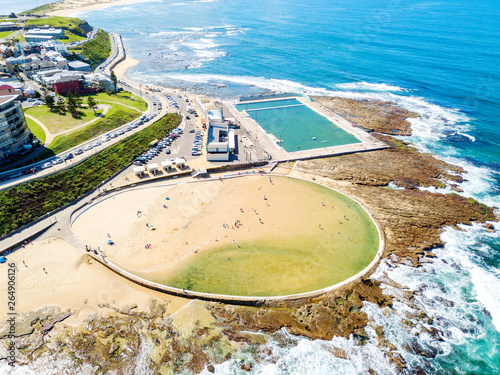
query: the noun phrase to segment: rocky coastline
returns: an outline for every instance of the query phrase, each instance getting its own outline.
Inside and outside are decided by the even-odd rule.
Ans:
[[[282,332],[283,327],[290,333],[316,339],[331,340],[334,336],[353,337],[362,345],[368,338],[367,326],[376,331],[379,346],[384,348],[390,361],[402,372],[425,373],[422,368],[411,368],[396,351],[394,345],[385,336],[382,327],[374,326],[362,310],[364,303],[371,303],[383,308],[391,308],[394,299],[385,293],[381,282],[367,274],[359,280],[315,299],[302,302],[293,307],[249,307],[197,301],[192,301],[173,315],[166,314],[166,304],[153,300],[145,311],[137,311],[136,306],[116,307],[111,305],[101,306],[110,313],[104,316],[92,315],[79,327],[68,326],[63,322],[72,312],[49,307],[20,316],[15,341],[18,363],[34,367],[57,362],[68,373],[110,373],[132,373],[136,371],[161,373],[214,371],[213,365],[232,359],[238,362],[242,371],[252,371],[252,365],[248,360],[268,362],[276,361],[273,351],[267,344],[270,340],[287,345],[287,340],[294,340]],[[390,147],[384,150],[304,161],[282,166],[301,177],[317,181],[346,193],[364,204],[380,224],[385,236],[386,244],[383,257],[395,267],[400,264],[419,268],[423,263],[437,261],[432,249],[444,246],[440,236],[444,228],[483,222],[487,229],[493,230],[488,221],[499,221],[495,209],[459,195],[460,188],[456,185],[464,180],[462,169],[420,152],[393,135],[411,135],[411,124],[407,119],[418,116],[391,103],[340,98],[314,98],[318,103],[370,132]],[[5,322],[0,325],[0,359],[6,359],[8,352],[8,326]],[[383,282],[399,289],[405,302],[411,305],[412,294],[389,278]],[[416,343],[409,343],[409,349],[417,355],[431,358],[437,354],[423,349]],[[430,322],[424,310],[412,314],[413,321]],[[331,351],[335,357],[347,358],[347,354],[340,348]],[[441,332],[435,330],[429,333],[439,339]]]

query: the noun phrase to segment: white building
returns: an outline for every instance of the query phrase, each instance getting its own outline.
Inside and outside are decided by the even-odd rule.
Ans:
[[[9,155],[21,152],[28,148],[30,148],[31,132],[27,125],[27,123],[20,103],[17,99],[19,95],[8,95],[4,96],[0,96],[0,160],[8,157]]]

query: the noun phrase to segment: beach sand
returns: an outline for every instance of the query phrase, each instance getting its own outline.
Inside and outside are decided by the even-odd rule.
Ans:
[[[72,228],[75,235],[85,243],[95,248],[100,247],[111,261],[133,273],[149,278],[160,278],[174,272],[205,252],[212,249],[259,241],[288,242],[290,238],[300,240],[307,238],[321,242],[324,236],[347,245],[348,230],[355,230],[356,222],[352,220],[344,223],[338,223],[346,214],[354,219],[354,209],[341,204],[332,209],[332,201],[338,198],[322,191],[318,192],[304,186],[300,181],[283,178],[258,175],[247,177],[142,189],[125,192],[104,200],[90,208],[75,221]],[[336,234],[340,230],[344,232],[343,236]],[[349,240],[349,246],[355,246],[353,241]],[[115,245],[106,244],[111,239]],[[345,252],[342,246],[339,255]]]
[[[138,65],[141,61],[132,58],[128,55],[126,55],[125,59],[114,67],[113,70],[118,79],[123,79],[125,78],[125,74],[127,70],[134,66]]]
[[[79,325],[88,315],[98,313],[105,314],[113,311],[106,308],[100,308],[98,304],[112,304],[119,308],[135,304],[139,305],[137,309],[143,311],[151,299],[170,301],[169,312],[176,311],[190,301],[167,295],[144,288],[118,276],[90,258],[85,252],[58,238],[50,238],[42,241],[35,241],[16,251],[8,256],[8,264],[15,263],[16,270],[16,312],[21,313],[36,310],[45,306],[55,305],[59,306],[64,310],[69,309],[76,313],[64,323]],[[0,298],[7,302],[7,282],[0,283]],[[0,322],[7,318],[7,309],[0,309]]]
[[[126,0],[96,0],[92,1],[80,0],[65,0],[53,4],[53,10],[46,13],[49,15],[54,16],[71,17],[80,12],[97,10],[112,6],[124,5],[128,4],[141,2],[142,1]]]

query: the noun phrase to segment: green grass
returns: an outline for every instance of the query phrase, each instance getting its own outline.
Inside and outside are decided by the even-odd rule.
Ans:
[[[68,30],[65,30],[64,34],[65,36],[66,37],[62,39],[58,39],[56,40],[66,44],[76,41],[83,40],[87,39],[86,38],[85,36],[78,35]]]
[[[38,27],[46,25],[56,28],[65,28],[65,34],[68,29],[71,33],[83,36],[85,35],[84,31],[79,27],[86,22],[78,18],[52,16],[44,18],[26,20],[25,26],[34,25]]]
[[[43,129],[34,121],[28,118],[26,118],[26,119],[28,126],[33,134],[42,142],[45,142],[46,136],[46,135]]]
[[[110,37],[105,31],[101,29],[97,33],[94,39],[84,44],[82,48],[82,56],[88,60],[93,68],[100,63],[108,58],[111,54],[111,50]]]
[[[131,121],[137,117],[134,113],[128,112],[121,109],[118,109],[109,116],[97,122],[71,133],[67,135],[61,135],[56,137],[53,142],[49,145],[49,149],[55,154],[59,153],[76,146],[92,138],[106,133],[127,122]]]
[[[16,12],[16,15],[22,15],[30,13],[31,14],[43,14],[47,12],[48,12],[54,8],[54,4],[45,4],[23,12],[18,14]]]
[[[82,115],[78,118],[73,118],[70,113],[61,114],[50,111],[46,106],[40,106],[36,107],[32,107],[25,110],[25,113],[36,118],[46,126],[53,135],[70,129],[92,120],[96,118],[92,109],[84,108],[80,108],[78,112]]]
[[[74,167],[46,177],[37,179],[0,191],[0,235],[6,234],[25,224],[32,222],[41,216],[65,205],[77,199],[95,187],[102,181],[108,178],[129,164],[139,155],[148,148],[151,141],[157,138],[163,137],[180,122],[180,117],[175,114],[168,114],[157,122],[127,138],[109,147]]]
[[[147,103],[142,99],[138,96],[132,94],[128,92],[123,91],[116,94],[110,95],[106,93],[101,93],[93,95],[95,99],[101,103],[105,104],[107,102],[115,102],[119,103],[144,111],[147,107]]]
[[[0,39],[4,38],[12,34],[14,32],[12,31],[3,31],[1,32],[0,33]]]

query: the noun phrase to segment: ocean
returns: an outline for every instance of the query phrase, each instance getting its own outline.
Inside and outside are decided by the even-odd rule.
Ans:
[[[467,172],[465,181],[459,185],[463,195],[500,208],[500,119],[500,3],[496,0],[467,1],[371,0],[250,0],[157,0],[113,7],[77,15],[93,25],[121,34],[129,54],[142,62],[130,70],[129,76],[137,81],[185,88],[193,92],[228,98],[271,90],[391,101],[421,116],[411,120],[414,135],[403,139],[412,143],[421,151],[433,153],[443,160],[463,167]],[[488,233],[481,225],[463,226],[462,230],[447,228],[441,236],[447,245],[434,251],[438,259],[419,268],[392,264],[390,259],[382,262],[373,278],[382,280],[385,291],[396,300],[392,308],[381,309],[366,302],[364,309],[374,326],[382,326],[386,335],[408,365],[408,373],[414,373],[420,367],[430,374],[500,374],[500,224],[494,223],[497,233]],[[396,374],[397,370],[377,344],[376,331],[368,327],[370,339],[361,347],[354,338],[335,338],[329,342],[295,337],[284,331],[279,334],[287,337],[288,346],[270,343],[277,358],[277,363],[254,362],[254,374],[366,374],[370,368],[378,374]],[[216,374],[240,373],[238,361],[230,360],[216,367]],[[410,305],[387,278],[400,284],[415,295]],[[416,308],[424,310],[433,321],[425,324],[411,317]],[[409,342],[435,353],[427,358],[415,354],[408,347]],[[333,347],[343,348],[348,359],[336,358],[328,349]],[[443,332],[439,340],[429,333],[433,328]]]

